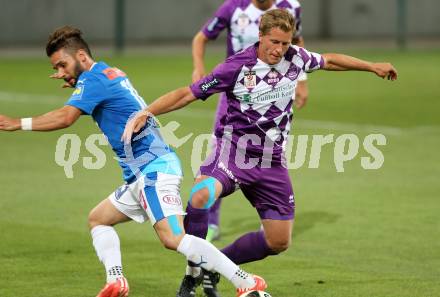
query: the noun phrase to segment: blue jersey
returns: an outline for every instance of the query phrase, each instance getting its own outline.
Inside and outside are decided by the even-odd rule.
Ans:
[[[91,115],[94,120],[107,138],[113,150],[119,158],[119,163],[123,170],[124,179],[128,182],[134,181],[139,172],[163,171],[166,173],[181,174],[177,157],[171,149],[166,145],[161,136],[157,125],[153,118],[149,119],[147,124],[138,134],[134,134],[132,143],[127,145],[120,141],[128,119],[136,113],[147,106],[143,99],[132,86],[125,73],[118,69],[110,67],[102,62],[94,64],[89,71],[85,71],[79,76],[75,90],[66,104],[77,108],[87,115]]]

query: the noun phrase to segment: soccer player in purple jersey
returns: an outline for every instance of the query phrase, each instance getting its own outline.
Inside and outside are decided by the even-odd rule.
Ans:
[[[321,69],[337,71],[354,70],[371,72],[382,78],[397,79],[397,70],[389,63],[374,63],[341,54],[319,54],[310,52],[305,49],[290,44],[294,33],[294,18],[286,10],[276,9],[263,14],[260,25],[259,42],[241,52],[230,57],[216,67],[209,75],[188,87],[179,88],[159,98],[127,124],[123,136],[124,141],[129,142],[133,132],[139,131],[145,124],[149,116],[162,114],[181,108],[198,99],[204,100],[215,93],[226,92],[228,106],[224,133],[216,148],[200,168],[200,174],[195,180],[187,207],[187,215],[184,221],[186,232],[205,239],[208,225],[208,210],[217,198],[227,196],[239,188],[257,211],[261,219],[263,229],[243,235],[221,251],[237,264],[260,260],[270,255],[276,255],[286,250],[290,246],[294,220],[295,204],[293,189],[283,157],[292,118],[292,103],[298,76],[304,72],[310,72]],[[187,267],[187,272],[182,283],[181,288],[195,283],[188,280],[203,272],[198,268]],[[219,296],[214,286],[208,296]],[[177,296],[195,296],[181,294],[181,290]]]
[[[258,41],[259,23],[261,17],[267,10],[278,8],[283,8],[289,11],[295,18],[295,32],[292,43],[304,48],[304,42],[301,32],[301,8],[300,3],[296,0],[226,0],[218,9],[213,16],[195,36],[193,40],[192,51],[194,68],[192,77],[193,83],[199,80],[205,75],[204,54],[207,42],[216,39],[223,30],[227,29],[227,57],[232,55],[252,45]],[[212,241],[220,238],[220,225],[219,216],[222,199],[218,199],[215,203],[209,210],[209,218],[207,240]],[[214,127],[213,140],[215,145],[215,138],[220,138],[223,131],[227,107],[227,99],[225,93],[221,93],[216,112]],[[305,105],[308,95],[308,90],[306,78],[306,74],[304,72],[298,80],[295,99],[295,107],[300,108]]]

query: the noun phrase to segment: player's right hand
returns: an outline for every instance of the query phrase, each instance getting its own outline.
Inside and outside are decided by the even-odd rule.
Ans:
[[[60,86],[63,88],[74,88],[75,80],[72,78],[70,82],[66,81]],[[55,73],[51,75],[50,74],[50,78],[57,79],[65,79],[62,77],[63,76],[57,73]]]
[[[20,119],[16,119],[12,118],[2,115],[0,115],[0,130],[7,131],[15,131],[20,129],[21,127]]]
[[[141,128],[145,126],[147,120],[150,115],[150,114],[147,110],[143,110],[139,112],[133,117],[133,118],[128,121],[125,127],[121,140],[122,141],[126,144],[130,143],[132,138],[133,133],[136,133],[140,131]]]
[[[374,63],[373,66],[374,71],[376,74],[378,76],[382,78],[386,78],[393,81],[397,79],[398,74],[397,71],[392,64],[388,63]]]

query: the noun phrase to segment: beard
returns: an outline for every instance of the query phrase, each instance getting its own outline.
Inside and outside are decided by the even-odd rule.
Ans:
[[[73,87],[76,87],[77,81],[79,77],[84,71],[81,67],[79,61],[75,60],[75,63],[73,71],[73,75],[70,77],[66,79],[63,79],[68,83]]]
[[[74,73],[74,77],[73,77],[75,80],[75,87],[76,85],[78,78],[83,72],[84,71],[81,67],[79,61],[75,61]]]

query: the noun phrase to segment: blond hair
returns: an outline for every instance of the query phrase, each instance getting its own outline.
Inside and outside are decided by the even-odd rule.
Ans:
[[[266,35],[274,28],[278,28],[285,32],[290,32],[295,33],[295,18],[287,10],[283,9],[275,9],[267,12],[263,15],[260,21],[259,30],[262,35]]]

